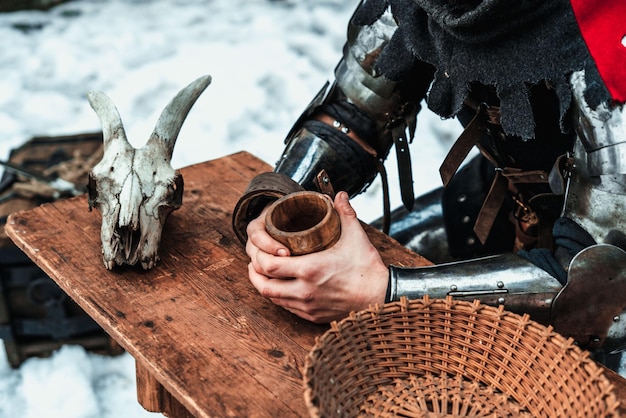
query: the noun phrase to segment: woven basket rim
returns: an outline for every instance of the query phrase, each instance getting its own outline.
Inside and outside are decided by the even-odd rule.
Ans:
[[[404,297],[400,301],[371,306],[365,310],[354,312],[340,321],[334,321],[323,335],[316,338],[316,343],[306,357],[303,372],[304,398],[311,417],[322,416],[314,382],[323,366],[325,374],[333,366],[330,362],[335,354],[342,356],[342,361],[354,359],[363,347],[379,351],[388,340],[399,335],[396,328],[390,330],[384,327],[397,320],[410,326],[421,325],[420,319],[426,318],[426,329],[433,324],[427,321],[432,317],[444,316],[446,331],[439,329],[433,331],[431,362],[426,366],[447,373],[441,365],[447,362],[451,364],[459,358],[463,358],[469,334],[488,345],[494,358],[506,358],[508,363],[492,373],[489,368],[493,363],[487,362],[483,367],[488,372],[483,372],[471,353],[467,353],[465,367],[457,365],[450,371],[451,375],[461,367],[463,372],[478,375],[481,384],[496,385],[506,385],[512,377],[506,371],[518,363],[523,365],[533,362],[521,351],[510,350],[509,345],[531,346],[530,339],[539,341],[536,348],[529,349],[536,360],[546,361],[544,349],[556,351],[560,357],[553,368],[558,369],[559,365],[573,365],[579,376],[571,372],[560,379],[583,379],[595,392],[591,395],[585,384],[578,384],[580,392],[587,397],[595,395],[608,416],[616,416],[619,403],[608,380],[603,371],[590,357],[590,353],[578,347],[572,338],[567,338],[555,332],[552,326],[545,326],[530,319],[528,314],[519,315],[506,310],[503,306],[495,307],[483,304],[477,300],[473,302],[456,300],[449,296],[443,300],[426,297],[410,300]],[[405,375],[407,369],[428,375],[430,371],[394,365],[394,355],[390,354],[382,361],[366,352],[370,358],[361,361],[367,371],[376,370],[372,375],[375,379],[386,374]],[[492,328],[483,327],[472,330],[465,328],[456,336],[452,331],[469,323],[483,325],[482,321],[494,321]],[[400,356],[411,356],[414,343],[409,341],[405,348],[400,349],[389,346],[389,353],[401,352]],[[359,339],[360,348],[350,346],[351,342],[349,338],[354,330],[360,331]],[[445,339],[444,345],[452,354],[437,352],[436,344]],[[432,335],[429,328],[421,337],[428,339]],[[545,372],[559,377],[559,369]],[[500,329],[507,329],[508,335],[497,335]],[[401,337],[412,338],[404,328]],[[375,332],[364,331],[366,326],[376,328]],[[353,396],[363,396],[355,388]],[[522,395],[504,392],[513,397]],[[455,346],[455,338],[462,343]],[[548,400],[545,409],[551,405]],[[362,340],[370,338],[366,344]],[[529,384],[539,384],[532,380]],[[571,399],[575,403],[581,400]]]

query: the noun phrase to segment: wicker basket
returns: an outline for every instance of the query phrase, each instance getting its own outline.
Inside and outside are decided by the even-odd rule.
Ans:
[[[304,372],[305,400],[311,417],[354,416],[397,417],[616,417],[619,403],[600,367],[582,350],[553,330],[530,320],[527,314],[522,316],[497,308],[475,303],[425,298],[417,300],[403,300],[355,313],[330,328],[318,341],[307,357]]]

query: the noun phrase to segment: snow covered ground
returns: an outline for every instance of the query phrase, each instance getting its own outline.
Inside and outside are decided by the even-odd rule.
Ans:
[[[18,146],[35,135],[71,134],[99,130],[99,122],[84,96],[88,90],[103,90],[117,105],[132,144],[140,147],[148,137],[163,107],[178,90],[202,74],[212,74],[213,82],[195,104],[181,131],[173,156],[173,166],[180,167],[246,150],[272,164],[280,155],[284,136],[303,109],[327,79],[332,79],[332,72],[341,55],[347,22],[358,0],[75,0],[44,12],[34,11],[0,14],[0,158],[6,158],[10,149]],[[29,359],[17,371],[10,368],[0,349],[0,418],[128,418],[160,415],[147,413],[136,403],[133,359],[128,355],[112,358],[86,353],[82,348],[65,346],[49,359]],[[460,130],[455,121],[441,121],[429,112],[422,112],[418,126],[419,132],[413,147],[416,194],[427,191],[439,185],[437,168],[448,145]],[[358,214],[365,222],[377,218],[383,209],[379,182],[353,201]],[[393,157],[388,163],[393,208],[400,204]]]

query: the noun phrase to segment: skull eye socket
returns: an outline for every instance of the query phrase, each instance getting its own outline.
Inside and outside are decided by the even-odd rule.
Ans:
[[[172,185],[172,192],[168,200],[172,206],[179,207],[182,205],[184,187],[184,183],[183,176],[177,172]]]
[[[182,205],[184,186],[183,178],[181,174],[177,172],[175,177],[173,181],[168,188],[168,192],[163,202],[158,207],[158,215],[160,219],[163,219],[173,211],[181,207]]]
[[[97,202],[98,195],[97,190],[97,184],[96,180],[93,176],[92,173],[89,173],[88,178],[87,190],[88,194],[88,198],[89,210],[97,206]]]

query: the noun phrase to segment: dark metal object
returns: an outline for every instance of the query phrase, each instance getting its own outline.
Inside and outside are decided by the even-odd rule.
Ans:
[[[577,254],[570,264],[568,282],[555,298],[551,311],[552,322],[556,330],[565,336],[572,337],[581,347],[593,350],[601,348],[608,353],[622,351],[626,346],[626,298],[622,297],[626,294],[626,252],[615,246],[604,244],[600,244],[588,248]]]
[[[13,367],[19,367],[23,361],[32,356],[47,356],[65,344],[80,345],[87,349],[107,354],[120,354],[123,350],[88,316],[48,277],[39,269],[20,251],[14,248],[0,249],[0,337],[4,344],[9,364]]]
[[[85,192],[77,188],[75,184],[61,178],[48,178],[10,162],[0,160],[0,165],[4,167],[6,171],[27,177],[43,184],[55,190],[56,191],[55,198],[58,198],[68,196],[77,196],[82,194]]]
[[[441,202],[442,198],[443,188],[438,188],[419,196],[415,199],[413,210],[409,211],[402,205],[391,212],[390,221],[389,235],[408,248],[436,264],[453,261],[452,257],[450,257]],[[381,217],[370,224],[377,229],[383,229],[384,218]]]
[[[0,339],[4,346],[9,364],[13,367],[19,367],[27,358],[48,356],[64,344],[79,345],[90,351],[112,355],[121,354],[124,350],[113,340],[40,269],[2,233],[0,233]],[[18,210],[28,209],[51,200],[50,196],[34,195],[30,197],[19,191],[18,185],[23,179],[42,181],[47,184],[62,184],[64,189],[57,198],[73,196],[81,193],[79,186],[87,181],[79,178],[77,182],[56,181],[62,178],[51,178],[44,175],[46,169],[71,160],[76,152],[88,156],[97,153],[102,143],[102,136],[99,132],[77,135],[34,138],[11,152],[9,163],[2,163],[7,169],[0,180],[0,227],[5,223],[7,215]]]
[[[30,10],[34,9],[39,10],[47,10],[55,6],[68,1],[69,0],[4,0],[0,2],[0,12],[11,12],[19,10]]]

